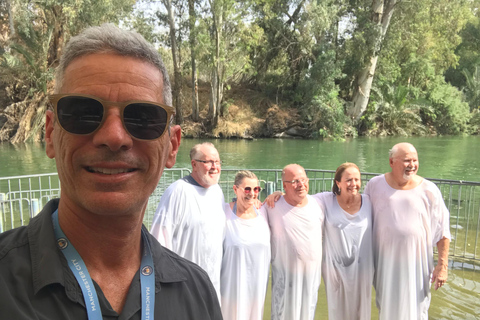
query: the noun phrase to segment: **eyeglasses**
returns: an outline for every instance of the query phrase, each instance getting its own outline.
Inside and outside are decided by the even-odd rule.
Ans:
[[[66,131],[72,134],[79,135],[85,135],[92,134],[100,128],[106,119],[106,109],[114,107],[120,108],[121,116],[122,125],[131,137],[141,140],[154,140],[160,138],[165,132],[175,113],[175,109],[169,106],[157,103],[144,101],[134,101],[116,102],[106,101],[89,95],[77,94],[55,94],[48,97],[54,108],[55,114],[61,127]]]
[[[298,179],[290,181],[284,181],[282,182],[291,183],[293,187],[295,187],[299,185],[300,184],[304,184],[308,183],[309,179],[307,178],[301,178],[303,179]]]
[[[212,167],[213,165],[220,166],[222,165],[222,161],[218,160],[215,161],[211,160],[204,160],[194,159],[195,161],[200,162],[205,164],[209,163]]]
[[[243,189],[246,194],[248,194],[252,192],[252,188],[251,187],[247,187],[243,188],[242,187],[238,187],[238,188]],[[261,187],[259,186],[255,187],[254,186],[253,190],[255,193],[259,193],[261,191]]]

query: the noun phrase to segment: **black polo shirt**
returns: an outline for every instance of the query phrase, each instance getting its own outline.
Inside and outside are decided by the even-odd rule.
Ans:
[[[0,234],[0,318],[7,320],[39,319],[52,320],[74,320],[87,319],[87,313],[81,289],[69,267],[65,258],[56,245],[51,217],[52,213],[57,209],[59,200],[57,199],[49,202],[38,216],[32,219],[28,226],[15,229]],[[162,247],[155,238],[148,233],[155,267],[155,319],[222,319],[218,299],[206,272],[195,264]],[[132,320],[141,319],[141,292],[139,271],[137,272],[131,284],[123,310],[121,315],[114,311],[98,285],[94,283],[104,319]]]

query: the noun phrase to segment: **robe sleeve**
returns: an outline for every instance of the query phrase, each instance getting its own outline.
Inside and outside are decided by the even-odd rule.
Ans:
[[[447,238],[451,240],[450,226],[449,219],[449,212],[444,202],[442,194],[438,187],[432,183],[431,187],[432,189],[430,193],[432,197],[431,202],[431,206],[432,226],[431,224],[433,247],[442,239]]]
[[[150,233],[159,241],[161,245],[173,251],[175,251],[173,240],[180,216],[182,216],[185,210],[181,195],[183,194],[181,185],[171,185],[162,196],[154,216]]]

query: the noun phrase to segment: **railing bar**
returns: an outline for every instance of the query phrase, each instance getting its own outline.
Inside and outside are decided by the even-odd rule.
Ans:
[[[456,250],[458,238],[459,214],[458,210],[457,212],[456,224],[455,233],[455,243],[453,247],[453,254],[455,257],[456,253]],[[452,187],[450,184],[449,189],[449,199],[448,208],[450,209],[452,206]],[[451,210],[450,211],[451,213]]]
[[[478,258],[477,257],[477,248],[479,235],[480,225],[480,205],[479,203],[478,212],[477,223],[477,227],[475,241],[474,255],[474,259]],[[474,192],[474,196],[475,198],[475,194]]]
[[[465,231],[464,252],[464,257],[466,256],[467,252],[468,233],[468,211],[464,209],[465,213],[466,224]],[[462,186],[459,186],[458,191],[458,197],[459,201],[458,210],[460,213],[462,201]],[[467,201],[466,199],[465,201]]]
[[[477,198],[476,191],[480,185],[480,182],[473,182],[456,180],[428,179],[439,186],[442,193],[449,197],[445,201],[451,213],[457,212],[457,217],[451,222],[451,226],[455,224],[459,227],[460,219],[460,214],[463,214],[462,219],[466,219],[462,230],[455,230],[450,252],[452,257],[470,257],[473,251],[473,259],[478,261],[480,240],[480,207],[477,209]],[[8,216],[6,211],[10,207],[11,228],[15,228],[15,217],[20,213],[22,225],[26,222],[23,213],[22,193],[28,192],[28,201],[33,198],[39,193],[39,199],[47,201],[54,197],[58,197],[61,187],[57,173],[8,177],[0,178],[0,182],[4,180],[8,187],[9,206],[4,202],[3,222],[7,222]],[[145,223],[149,224],[162,194],[169,185],[180,178],[191,173],[191,169],[185,168],[166,169],[166,170],[150,199],[145,216]],[[306,169],[308,176],[311,177],[310,194],[326,191],[330,191],[333,183],[335,170]],[[257,174],[260,180],[264,180],[263,184],[272,182],[270,187],[274,190],[284,191],[281,179],[281,169],[249,169]],[[228,201],[232,192],[229,184],[238,168],[222,169],[223,180],[219,183],[226,196],[224,200]],[[362,177],[362,191],[370,179],[379,174],[363,172]],[[453,194],[458,194],[458,206],[456,211],[453,206]],[[24,189],[22,178],[28,178],[29,190]],[[465,230],[465,241],[463,247],[459,239]],[[38,189],[33,187],[33,180],[35,176],[38,180]],[[47,177],[48,191],[42,177]],[[53,179],[58,187],[53,187]],[[19,201],[17,211],[15,202]],[[15,181],[19,184],[13,187]],[[474,215],[478,215],[476,221]],[[470,248],[475,242],[474,248]],[[9,228],[4,224],[4,228]],[[39,204],[43,207],[44,203]]]

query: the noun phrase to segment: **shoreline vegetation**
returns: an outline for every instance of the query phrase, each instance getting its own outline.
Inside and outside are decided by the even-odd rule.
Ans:
[[[159,49],[169,72],[173,95],[172,105],[176,107],[176,123],[181,125],[183,137],[252,139],[257,138],[290,138],[343,140],[348,137],[375,136],[480,135],[480,13],[478,1],[421,0],[384,2],[380,0],[342,1],[333,2],[277,0],[272,1],[254,0],[250,1],[220,0],[206,2],[186,0],[160,2],[148,0],[123,0],[78,2],[71,0],[28,3],[14,0],[5,0],[0,5],[0,141],[15,143],[42,140],[48,94],[53,92],[54,71],[66,40],[86,27],[109,22],[135,29]]]

